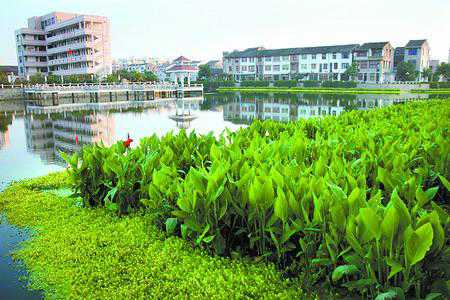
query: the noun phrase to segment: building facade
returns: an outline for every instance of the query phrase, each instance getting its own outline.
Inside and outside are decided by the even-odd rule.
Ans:
[[[109,21],[106,17],[89,15],[81,15],[69,13],[55,12],[42,16],[36,16],[28,19],[28,26],[15,31],[16,39],[19,76],[26,77],[38,73],[46,75],[51,74],[63,76],[81,74],[89,74],[103,76],[111,73],[111,55],[110,26]]]
[[[358,64],[359,72],[358,70],[357,81],[362,82],[376,83],[380,82],[382,83],[394,81],[395,76],[393,71],[394,57],[394,49],[389,42],[372,42],[370,43],[366,43],[358,47],[354,52],[354,61]]]
[[[430,49],[427,40],[410,40],[403,49],[405,49],[404,56],[404,61],[409,62],[415,65],[417,71],[421,72],[425,69],[429,67],[430,53]]]
[[[198,76],[199,66],[199,61],[193,61],[183,56],[181,56],[176,59],[166,68],[165,72],[170,81],[184,83],[186,78],[186,80],[189,85],[191,81],[196,81]]]

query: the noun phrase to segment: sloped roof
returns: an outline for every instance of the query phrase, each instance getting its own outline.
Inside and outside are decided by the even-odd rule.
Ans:
[[[191,60],[183,56],[181,56],[179,57],[173,61],[176,62],[181,62],[185,61],[189,62]]]
[[[365,43],[359,47],[358,48],[357,50],[367,50],[377,48],[382,48],[387,44],[390,42],[371,42],[369,43]]]
[[[198,71],[198,67],[186,65],[174,65],[167,69],[166,72],[170,72],[183,71],[195,72]]]
[[[224,57],[229,58],[253,57],[276,56],[283,56],[305,54],[318,54],[323,53],[344,52],[348,51],[349,52],[353,50],[359,46],[358,44],[349,44],[347,45],[334,45],[330,46],[308,47],[289,48],[273,49],[253,48],[249,48],[245,50],[241,51],[234,51],[230,53],[224,53]]]
[[[0,72],[5,73],[14,73],[16,76],[18,73],[18,66],[0,66]]]
[[[428,40],[424,39],[422,40],[410,40],[405,47],[405,48],[420,47]]]

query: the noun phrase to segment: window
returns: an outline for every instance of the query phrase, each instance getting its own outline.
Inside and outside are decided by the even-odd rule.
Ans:
[[[326,69],[324,70],[328,69],[328,64],[324,63],[323,65],[323,69]]]
[[[255,66],[249,66],[248,70],[250,71],[248,72],[254,72],[255,70]]]
[[[358,51],[357,53],[357,57],[366,57],[367,55],[367,51]]]
[[[272,66],[270,65],[266,65],[265,67],[265,71],[271,71],[272,70]]]
[[[235,70],[236,68],[236,72],[239,72],[239,66],[236,66]]]
[[[370,80],[371,81],[375,81],[375,74],[371,73],[369,76]]]
[[[273,59],[274,62],[279,62],[280,61],[280,57],[279,56],[275,56]]]
[[[275,113],[279,113],[280,111],[280,107],[276,106],[277,107],[273,107],[272,112]]]
[[[289,112],[288,108],[284,107],[281,109],[282,114],[283,113],[288,113]]]
[[[343,52],[342,55],[343,60],[344,59],[348,59],[349,57],[349,53],[347,52]]]
[[[305,59],[303,60],[307,59],[307,55],[306,54],[302,54],[301,57],[301,59]]]
[[[414,49],[408,49],[408,55],[417,55],[417,50],[419,49],[416,48]]]
[[[289,61],[289,56],[283,56],[282,59],[284,61]]]
[[[267,113],[271,112],[271,108],[269,107],[265,107],[264,111]]]
[[[412,65],[416,65],[416,60],[408,60],[408,62],[414,64]]]
[[[326,59],[326,54],[322,54],[322,59]]]
[[[239,59],[237,59],[239,58],[235,59],[235,63],[239,63]]]
[[[307,69],[307,64],[301,64],[301,69]]]
[[[229,66],[229,72],[232,72],[233,70],[232,66]]]
[[[311,69],[316,69],[317,65],[318,64],[313,63],[312,65],[311,63]]]
[[[342,69],[347,69],[349,67],[349,63],[342,63]]]
[[[242,72],[246,72],[247,70],[247,66],[242,66],[241,68]]]
[[[314,59],[316,59],[316,54],[312,54],[311,58]]]
[[[289,65],[283,65],[282,68],[282,70],[286,71],[289,70]]]
[[[247,58],[241,58],[241,62],[247,62]]]
[[[360,62],[359,67],[361,69],[367,69],[367,62]]]
[[[271,62],[272,60],[272,58],[270,57],[265,57],[265,61],[267,62]]]
[[[250,63],[253,63],[254,61],[254,57],[250,57],[249,60]]]
[[[280,71],[280,65],[274,65],[273,67],[273,71]]]
[[[374,63],[374,61],[370,61],[369,64],[369,68],[374,69],[378,68],[379,64],[379,63],[375,61]]]
[[[333,59],[336,59],[337,58],[337,54],[335,53],[333,53],[332,56]]]
[[[338,69],[338,63],[334,63],[333,68],[334,69]]]

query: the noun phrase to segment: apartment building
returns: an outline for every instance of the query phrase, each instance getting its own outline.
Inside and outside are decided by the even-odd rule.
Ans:
[[[372,42],[370,43],[366,43],[360,46],[355,50],[353,55],[354,61],[358,63],[359,71],[356,79],[361,82],[377,83],[378,82],[390,82],[394,80],[393,63],[394,65],[394,49],[389,42]]]
[[[54,12],[43,16],[37,16],[29,18],[27,27],[16,30],[15,34],[16,38],[19,77],[26,77],[38,73],[59,75],[90,74],[104,76],[111,73],[111,66],[110,25],[107,17],[58,12]]]
[[[224,52],[223,59],[224,73],[231,75],[237,80],[259,79],[272,80],[283,80],[296,78],[298,76],[303,79],[312,80],[340,80],[342,75],[352,62],[352,52],[359,46],[356,44],[341,45],[313,47],[275,49],[266,49],[262,47],[250,48],[243,51]]]
[[[404,61],[409,62],[415,65],[417,71],[421,72],[425,69],[429,67],[430,53],[430,48],[428,43],[425,39],[423,40],[410,40],[404,48]]]

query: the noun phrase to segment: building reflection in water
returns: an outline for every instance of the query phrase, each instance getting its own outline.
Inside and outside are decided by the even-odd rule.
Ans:
[[[60,151],[71,153],[80,150],[83,145],[103,142],[106,145],[112,145],[114,137],[114,119],[112,115],[108,113],[82,112],[73,112],[71,113],[45,114],[35,115],[29,114],[25,116],[24,123],[25,123],[26,141],[28,150],[38,154],[42,160],[49,162],[54,162],[64,164],[59,152]]]
[[[248,124],[253,120],[272,120],[284,122],[326,116],[337,116],[348,110],[365,110],[374,108],[378,108],[399,103],[403,103],[409,99],[400,99],[398,94],[393,97],[389,95],[378,96],[368,95],[350,95],[308,94],[291,94],[287,95],[283,94],[259,94],[255,95],[242,93],[235,93],[226,96],[227,100],[223,101],[223,114],[224,120],[230,121],[236,123],[243,123]],[[220,102],[214,99],[209,100],[213,102]]]

